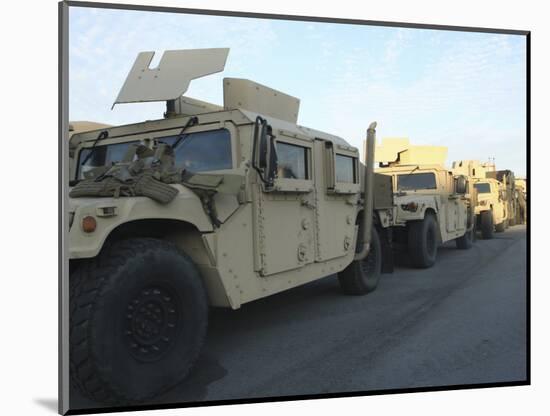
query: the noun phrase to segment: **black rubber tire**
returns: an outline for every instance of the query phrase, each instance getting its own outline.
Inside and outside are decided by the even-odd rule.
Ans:
[[[504,220],[504,221],[500,223],[495,225],[495,232],[500,233],[504,232],[505,231],[507,227],[506,224],[506,220]]]
[[[516,220],[517,219],[513,218],[509,220],[508,225],[511,226],[515,226],[516,224]]]
[[[523,224],[522,215],[522,210],[519,205],[516,210],[516,219],[515,217],[514,223],[515,225],[519,225]]]
[[[438,244],[438,239],[437,222],[433,214],[428,213],[423,220],[409,222],[408,231],[408,248],[412,265],[417,268],[428,268],[433,266],[436,260]]]
[[[455,238],[456,245],[458,249],[466,250],[471,248],[473,246],[474,236],[475,233],[473,227],[472,229],[468,231],[462,236],[456,239]]]
[[[208,318],[207,295],[198,271],[189,257],[180,251],[171,243],[155,239],[141,238],[116,242],[103,250],[99,256],[79,266],[70,276],[70,366],[71,376],[78,389],[86,396],[95,401],[110,404],[129,404],[150,400],[174,386],[186,377],[199,354],[206,334]]]
[[[352,295],[364,295],[375,290],[380,280],[382,265],[382,250],[379,236],[377,230],[373,227],[371,238],[371,247],[367,256],[363,261],[354,261],[338,274],[338,278],[341,289],[345,294]],[[361,251],[361,247],[357,247],[357,252]]]
[[[484,211],[480,213],[480,222],[481,234],[483,239],[492,239],[493,237],[493,228],[494,230],[492,211]]]

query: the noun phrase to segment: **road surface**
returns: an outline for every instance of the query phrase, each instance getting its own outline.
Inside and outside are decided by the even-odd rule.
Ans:
[[[361,391],[526,380],[526,226],[515,226],[489,240],[478,240],[471,250],[458,250],[452,242],[439,248],[437,264],[427,271],[408,268],[406,258],[401,259],[393,274],[384,274],[376,291],[362,298],[341,295],[336,276],[331,276],[301,287],[245,305],[239,310],[212,310],[208,337],[199,361],[188,379],[158,399],[153,403],[170,403]],[[71,408],[101,407],[73,392]]]

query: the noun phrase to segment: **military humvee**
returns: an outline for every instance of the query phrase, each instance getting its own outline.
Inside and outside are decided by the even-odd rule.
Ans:
[[[522,224],[526,223],[527,217],[527,182],[525,178],[515,178],[515,192],[517,209],[516,212],[516,224]]]
[[[431,267],[436,261],[438,245],[454,239],[459,249],[470,249],[474,238],[474,205],[467,178],[463,175],[455,175],[443,167],[448,148],[439,146],[411,146],[408,139],[387,138],[376,149],[375,160],[381,165],[375,172],[392,176],[395,202],[392,225],[394,240],[407,246],[413,266],[423,268]]]
[[[510,170],[494,170],[496,171],[487,172],[487,177],[496,179],[501,183],[502,197],[505,203],[505,208],[506,216],[505,225],[506,227],[515,225],[517,214],[518,206],[515,184],[515,174]]]
[[[507,209],[504,189],[502,183],[496,179],[489,176],[489,173],[494,171],[493,167],[475,160],[463,160],[453,162],[453,172],[463,174],[469,176],[472,180],[477,191],[477,203],[475,207],[476,222],[476,226],[481,232],[482,238],[490,240],[493,236],[493,231],[500,232],[504,232],[507,227]]]
[[[344,293],[361,296],[375,289],[382,271],[391,271],[391,240],[389,231],[393,200],[391,183],[374,175],[375,122],[368,127],[366,168],[360,161],[358,150],[338,136],[297,125],[299,99],[245,79],[224,78],[224,106],[219,106],[183,96],[191,80],[223,70],[229,49],[166,51],[157,68],[148,69],[154,53],[140,53],[115,103],[166,101],[167,109],[162,119],[74,134],[69,142],[74,165],[70,173],[69,251],[70,257],[70,351],[71,375],[79,389],[88,397],[105,403],[122,403],[148,400],[184,379],[198,355],[206,333],[209,305],[236,309],[246,303],[336,273]]]

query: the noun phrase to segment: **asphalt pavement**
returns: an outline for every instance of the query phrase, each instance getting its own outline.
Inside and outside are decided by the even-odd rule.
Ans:
[[[376,291],[363,297],[345,296],[340,292],[336,276],[331,276],[289,291],[244,305],[237,311],[218,309],[211,310],[209,331],[202,355],[187,380],[157,399],[154,403],[172,403],[393,389],[452,385],[522,381],[526,380],[526,262],[526,226],[514,226],[490,240],[477,240],[471,250],[458,250],[452,242],[439,248],[437,264],[429,270],[407,268],[406,256],[400,258],[394,274],[384,274]],[[71,403],[73,408],[101,407],[73,392]]]

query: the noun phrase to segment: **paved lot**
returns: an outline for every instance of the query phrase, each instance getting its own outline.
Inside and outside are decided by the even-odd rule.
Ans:
[[[524,226],[515,226],[491,240],[478,240],[472,249],[467,251],[457,250],[453,242],[440,248],[436,265],[427,271],[407,268],[405,258],[392,274],[383,274],[378,290],[364,297],[348,297],[340,293],[336,276],[331,276],[290,291],[245,305],[239,311],[213,310],[207,341],[202,355],[195,369],[187,380],[156,401],[162,403],[325,393],[524,380],[526,375],[526,233]],[[73,406],[79,408],[99,406],[74,393]]]

